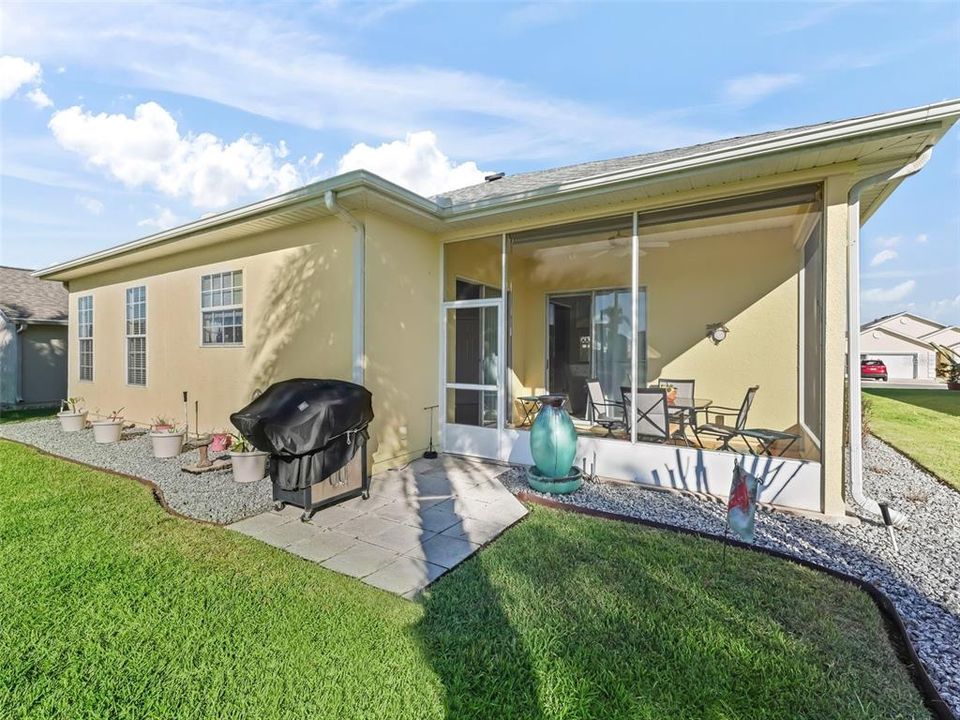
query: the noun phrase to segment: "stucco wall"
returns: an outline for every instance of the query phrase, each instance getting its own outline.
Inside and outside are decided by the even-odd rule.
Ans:
[[[21,395],[24,403],[40,403],[55,402],[67,397],[67,327],[59,325],[28,325],[20,335],[21,371]]]
[[[88,382],[78,380],[76,324],[70,326],[69,394],[84,397],[89,410],[106,412],[123,406],[126,419],[147,424],[157,414],[183,420],[182,390],[189,392],[189,423],[194,426],[194,401],[199,401],[200,430],[230,428],[228,414],[248,403],[254,390],[279,379],[301,376],[351,378],[351,229],[342,222],[330,218],[186,252],[70,282],[70,313],[75,316],[78,296],[90,293],[94,298],[94,381]],[[200,276],[226,270],[244,271],[244,344],[240,347],[202,347],[200,341]],[[143,284],[147,289],[147,386],[137,387],[126,384],[124,319],[125,288]]]
[[[429,414],[424,408],[438,403],[439,373],[439,291],[440,247],[436,239],[427,234],[371,214],[367,216],[365,337],[366,353],[365,385],[373,392],[375,415],[372,448],[376,469],[397,464],[427,447],[429,434]],[[437,442],[439,415],[434,411],[434,442]]]

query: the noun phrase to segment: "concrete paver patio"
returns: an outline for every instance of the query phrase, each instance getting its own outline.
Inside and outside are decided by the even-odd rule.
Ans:
[[[261,513],[227,527],[377,587],[411,598],[448,569],[455,567],[526,514],[526,509],[496,478],[505,467],[447,456],[434,460],[416,460],[404,469],[386,471],[371,478],[370,499],[356,498],[316,512],[307,524],[299,520],[301,509],[292,507]]]

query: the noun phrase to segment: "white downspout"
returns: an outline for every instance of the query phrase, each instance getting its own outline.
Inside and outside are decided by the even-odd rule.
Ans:
[[[24,400],[22,392],[23,386],[23,345],[22,334],[27,327],[26,323],[15,323],[15,335],[17,359],[16,400],[17,403],[22,403]]]
[[[882,516],[878,502],[864,494],[863,483],[861,378],[860,373],[860,315],[859,306],[860,284],[860,215],[859,208],[861,191],[877,183],[903,178],[915,174],[926,165],[932,155],[932,146],[926,148],[918,158],[898,169],[893,169],[862,179],[851,187],[848,197],[848,284],[847,310],[848,322],[847,334],[848,376],[848,416],[850,488],[852,505],[874,516]],[[907,519],[905,514],[891,508],[889,512],[894,525],[904,525]]]
[[[324,196],[325,206],[340,219],[353,227],[355,231],[353,246],[352,322],[352,359],[353,381],[358,384],[364,384],[366,360],[365,350],[365,225],[346,209],[339,205],[334,191],[328,190]]]

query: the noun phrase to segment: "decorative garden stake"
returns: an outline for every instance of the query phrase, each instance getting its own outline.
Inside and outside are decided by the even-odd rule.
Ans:
[[[582,485],[582,471],[573,465],[576,453],[577,443],[576,431],[571,419],[563,406],[565,395],[546,395],[538,398],[542,406],[531,429],[530,439],[531,451],[535,464],[527,470],[528,481],[533,489],[542,492],[557,494],[563,494],[576,491]]]

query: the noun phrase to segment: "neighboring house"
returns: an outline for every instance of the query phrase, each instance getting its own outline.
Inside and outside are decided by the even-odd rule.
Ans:
[[[749,136],[673,150],[503,177],[427,199],[364,171],[355,171],[46,269],[37,276],[66,283],[70,293],[70,394],[84,396],[90,408],[125,407],[126,418],[144,423],[159,413],[180,417],[184,390],[198,403],[202,430],[228,427],[228,415],[273,381],[298,376],[352,378],[372,390],[376,416],[369,445],[375,470],[401,465],[428,446],[429,406],[439,405],[439,439],[443,451],[518,463],[531,463],[529,427],[524,424],[523,397],[548,391],[567,394],[573,414],[585,417],[586,379],[597,377],[608,399],[637,401],[644,386],[661,378],[695,378],[696,396],[724,406],[739,406],[749,386],[760,385],[748,425],[798,433],[799,458],[744,459],[766,481],[761,500],[827,515],[844,514],[844,399],[848,357],[852,358],[850,436],[859,439],[859,335],[847,333],[850,297],[853,329],[860,326],[856,300],[859,228],[909,174],[919,170],[960,114],[960,100],[912,109]],[[577,459],[602,476],[726,495],[739,454],[652,442],[651,425],[631,417],[625,439],[586,431],[578,439]],[[860,478],[860,445],[851,447],[851,477]],[[707,336],[717,324],[729,330],[723,340]]]
[[[937,375],[938,353],[936,346],[960,349],[960,328],[945,325],[909,312],[902,312],[879,318],[862,326],[860,334],[860,350],[862,359],[880,359],[886,365],[889,379],[909,379],[934,380]]]
[[[31,270],[0,266],[0,404],[5,405],[55,403],[67,395],[67,357],[68,293],[62,283],[34,278]]]

